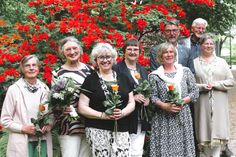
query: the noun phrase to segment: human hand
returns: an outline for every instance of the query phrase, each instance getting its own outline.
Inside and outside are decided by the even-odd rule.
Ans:
[[[63,112],[64,116],[65,115],[71,114],[69,113],[73,111],[72,110],[70,106],[69,106],[65,108]]]
[[[52,128],[52,126],[50,125],[46,125],[42,127],[44,128],[41,129],[41,131],[43,134],[47,132],[50,132]]]
[[[208,91],[212,90],[213,86],[211,83],[207,83],[209,84],[205,84],[204,88]]]
[[[181,111],[183,107],[181,106],[175,105],[177,104],[163,103],[162,107],[160,107],[164,110],[169,111],[167,112],[177,113]]]
[[[36,127],[33,125],[23,125],[22,130],[21,129],[22,133],[23,133],[31,135],[35,135],[36,131]]]
[[[147,98],[146,98],[141,94],[138,94],[134,95],[135,102],[136,101],[140,103],[145,103],[145,102]]]
[[[148,106],[150,102],[150,99],[149,98],[145,98],[145,100],[143,104],[144,106]]]
[[[113,114],[109,117],[112,119],[117,120],[121,118],[122,118],[123,114],[122,116],[122,110],[117,108],[113,110]]]

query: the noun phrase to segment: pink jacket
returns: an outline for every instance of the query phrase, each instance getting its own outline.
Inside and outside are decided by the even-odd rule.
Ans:
[[[21,132],[22,126],[27,124],[31,124],[27,109],[27,105],[25,102],[25,90],[23,84],[24,86],[24,80],[20,78],[17,82],[10,86],[8,90],[3,104],[1,116],[1,122],[4,126],[6,128],[10,131],[7,149],[7,157],[28,157],[28,135]],[[47,151],[48,157],[52,157],[52,142],[51,133],[47,133],[46,135],[47,145]],[[49,90],[47,86],[42,82],[38,80],[40,83],[41,88],[40,89],[41,95],[45,98],[46,98]]]

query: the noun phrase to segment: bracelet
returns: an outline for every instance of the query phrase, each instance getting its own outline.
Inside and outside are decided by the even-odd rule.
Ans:
[[[101,112],[100,119],[104,118],[103,117],[103,112]]]

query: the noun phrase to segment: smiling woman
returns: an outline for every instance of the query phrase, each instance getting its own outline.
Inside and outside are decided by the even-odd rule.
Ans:
[[[195,156],[195,150],[193,134],[192,120],[189,106],[191,102],[196,101],[199,95],[197,86],[196,85],[194,77],[189,68],[184,67],[180,64],[175,63],[176,54],[176,50],[174,46],[170,43],[162,43],[159,47],[157,53],[157,59],[161,66],[150,74],[149,78],[153,85],[151,99],[155,107],[155,111],[154,115],[152,119],[152,124],[150,146],[151,150],[150,152],[151,156]],[[169,84],[173,84],[175,87],[175,91],[176,95],[178,101],[168,101],[171,99],[170,94],[168,87]],[[181,101],[181,105],[177,104]]]
[[[129,121],[127,117],[134,109],[135,104],[131,85],[128,79],[125,75],[117,75],[115,71],[112,70],[112,67],[115,62],[117,56],[117,52],[110,44],[106,43],[99,43],[92,49],[91,57],[97,66],[97,71],[88,76],[85,80],[82,86],[82,89],[86,89],[81,91],[78,110],[85,117],[86,137],[89,142],[92,152],[93,157],[102,156],[106,157],[115,156],[119,157],[124,156],[130,156],[130,140],[128,131],[129,127]]]
[[[65,157],[89,157],[91,153],[90,152],[89,147],[85,139],[84,130],[84,125],[82,121],[78,116],[75,110],[78,106],[79,97],[80,91],[76,90],[74,93],[69,105],[71,106],[65,108],[65,110],[57,112],[56,117],[56,123],[59,127],[59,139],[61,148],[62,156]],[[61,80],[70,78],[74,82],[76,86],[80,87],[84,81],[87,76],[93,71],[90,66],[80,62],[81,55],[83,54],[83,50],[79,41],[73,36],[69,36],[60,40],[59,51],[60,54],[66,62],[56,71],[57,80]],[[69,119],[73,118],[73,120]]]
[[[47,124],[40,128],[43,135],[42,134],[40,145],[40,150],[36,149],[39,138],[36,135],[36,127],[31,122],[32,118],[36,119],[39,110],[39,106],[47,101],[47,97],[49,90],[47,86],[37,78],[39,71],[39,62],[38,58],[34,55],[30,55],[23,58],[20,64],[20,69],[23,77],[21,78],[9,87],[4,101],[1,116],[1,122],[4,126],[4,127],[10,131],[7,149],[7,156],[15,157],[16,156],[27,156],[32,157],[40,155],[42,157],[52,157],[52,147],[50,130],[51,128],[51,124]]]
[[[209,156],[220,156],[221,152],[225,147],[229,140],[229,126],[230,122],[229,119],[228,96],[228,90],[232,88],[235,84],[235,80],[233,75],[228,65],[224,59],[217,57],[214,53],[215,49],[214,36],[208,33],[206,33],[201,36],[200,41],[201,52],[200,56],[194,59],[194,66],[196,74],[195,75],[197,83],[200,93],[199,101],[194,105],[195,125],[196,136],[198,144],[200,150],[202,155]]]

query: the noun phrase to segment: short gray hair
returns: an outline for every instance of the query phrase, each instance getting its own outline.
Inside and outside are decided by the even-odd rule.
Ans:
[[[164,43],[163,43],[159,45],[156,54],[157,52],[157,58],[156,58],[158,63],[161,64],[163,64],[163,60],[162,57],[164,52],[167,51],[168,48],[172,48],[174,52],[175,56],[175,61],[176,59],[177,54],[175,46],[171,43],[170,42],[166,42]]]
[[[35,55],[26,55],[28,56],[24,56],[20,62],[20,64],[19,69],[21,74],[25,74],[23,72],[23,68],[24,64],[30,60],[30,59],[34,58],[35,59],[38,66],[39,67],[40,67],[40,63],[39,58]]]
[[[62,57],[63,56],[64,46],[66,43],[70,41],[70,42],[74,42],[78,45],[81,55],[83,53],[83,49],[81,45],[81,44],[78,39],[73,36],[70,36],[66,37],[60,40],[59,45],[59,55]]]
[[[204,19],[202,18],[198,18],[196,19],[192,22],[192,26],[196,26],[198,24],[204,24],[206,28],[208,26],[208,22]]]
[[[117,55],[117,51],[108,43],[97,43],[92,50],[90,57],[91,57],[91,62],[94,62],[92,63],[96,62],[97,57],[101,54],[106,53],[111,53],[112,56],[115,62],[116,62]]]
[[[209,39],[213,39],[212,40],[215,45],[214,35],[210,33],[204,33],[199,40],[199,44],[201,45],[204,44],[205,41]]]

